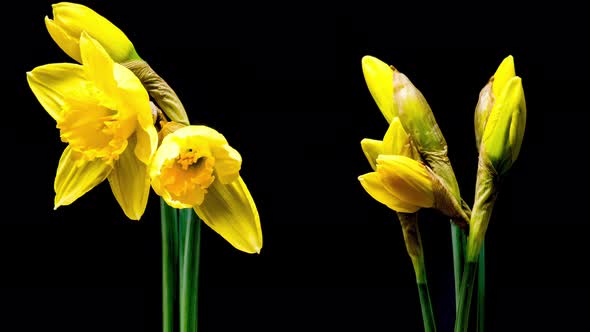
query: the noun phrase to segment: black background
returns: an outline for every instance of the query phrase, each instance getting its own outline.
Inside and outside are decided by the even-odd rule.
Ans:
[[[488,233],[488,331],[581,330],[587,323],[588,297],[586,192],[587,66],[585,24],[578,9],[566,6],[517,8],[499,3],[484,8],[418,5],[415,9],[359,3],[348,6],[228,4],[206,5],[167,1],[157,4],[90,1],[89,5],[125,31],[141,56],[173,87],[185,105],[192,122],[206,124],[222,132],[243,157],[242,174],[259,208],[265,244],[260,255],[248,255],[234,249],[209,228],[203,228],[199,321],[201,331],[421,331],[422,323],[413,273],[395,214],[366,195],[356,178],[370,170],[359,145],[361,138],[381,138],[387,126],[365,86],[360,61],[363,55],[371,54],[393,65],[408,76],[427,98],[449,145],[449,154],[465,200],[472,204],[477,160],[472,117],[479,91],[506,55],[514,55],[517,74],[522,77],[528,106],[527,128],[520,157],[504,182]],[[53,211],[53,179],[63,144],[53,121],[37,101],[26,83],[25,72],[45,63],[72,62],[49,37],[42,18],[51,14],[50,2],[13,4],[4,14],[3,65],[3,212],[0,224],[0,331],[161,331],[160,234],[158,198],[153,193],[141,222],[127,221],[114,199],[105,182],[72,204]],[[454,309],[450,233],[447,219],[431,211],[423,211],[421,223],[429,280],[440,331],[452,331]]]

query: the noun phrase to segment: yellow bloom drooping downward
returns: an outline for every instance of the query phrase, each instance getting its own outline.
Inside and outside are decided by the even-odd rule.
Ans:
[[[255,204],[244,182],[239,174],[242,160],[240,154],[230,146],[224,136],[210,127],[193,125],[181,128],[165,136],[153,159],[150,169],[150,174],[153,190],[171,206],[177,208],[193,208],[197,214],[204,222],[236,248],[249,253],[258,253],[262,247],[262,235],[259,217]]]
[[[425,166],[419,161],[420,157],[411,144],[410,138],[404,130],[398,118],[394,117],[382,141],[367,139],[361,140],[361,146],[366,157],[374,171],[360,176],[359,180],[364,189],[376,200],[394,210],[398,212],[412,213],[423,207],[432,207],[434,203],[433,185],[431,177]]]
[[[83,5],[65,2],[53,4],[53,20],[45,16],[45,21],[48,32],[57,44],[72,58],[81,63],[82,59],[80,51],[80,37],[83,31],[87,33],[101,44],[114,61],[119,63],[136,59],[140,59],[132,43],[123,32],[108,20],[91,9]]]
[[[126,68],[113,62],[101,44],[84,32],[80,36],[80,53],[83,65],[63,63],[40,66],[27,73],[27,79],[30,87],[40,103],[57,123],[62,141],[68,144],[60,160],[55,180],[55,207],[70,204],[104,180],[108,178],[113,193],[124,212],[130,219],[139,220],[145,209],[149,192],[149,180],[147,169],[157,146],[157,133],[153,125],[148,95],[139,80]]]

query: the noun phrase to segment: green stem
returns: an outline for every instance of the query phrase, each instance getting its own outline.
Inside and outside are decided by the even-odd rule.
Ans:
[[[460,284],[462,279],[462,270],[464,266],[464,262],[465,252],[464,248],[465,244],[465,236],[460,227],[451,221],[452,252],[453,254],[454,279],[455,285],[455,301],[456,313],[458,313],[460,288]]]
[[[477,262],[467,261],[465,267],[463,274],[460,288],[459,305],[456,319],[455,324],[455,332],[467,332],[468,328],[471,300],[474,286],[475,282],[475,275],[477,267]]]
[[[436,326],[428,287],[427,282],[417,283],[420,300],[423,321],[424,327],[425,332],[436,332]]]
[[[181,279],[180,288],[180,332],[196,332],[198,324],[198,283],[199,271],[200,249],[200,235],[201,221],[196,215],[192,209],[182,209],[180,212],[180,220],[183,225],[184,235],[184,247],[182,259]]]
[[[478,332],[485,332],[485,277],[486,262],[485,261],[485,240],[483,241],[479,259],[478,268],[478,288],[477,286],[478,292],[477,321]]]
[[[177,324],[175,324],[176,303],[177,293],[177,280],[178,282],[177,265],[178,254],[177,247],[177,211],[173,208],[167,205],[163,199],[160,199],[160,205],[162,248],[162,306],[163,332],[175,332]]]
[[[425,332],[436,332],[436,325],[429,293],[426,275],[422,242],[418,224],[417,213],[398,213],[398,218],[402,227],[403,236],[408,254],[410,256],[414,270],[418,289]]]

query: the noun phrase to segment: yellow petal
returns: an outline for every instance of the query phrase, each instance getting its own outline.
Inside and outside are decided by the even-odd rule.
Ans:
[[[506,57],[499,66],[493,77],[493,81],[492,88],[494,96],[498,98],[505,87],[509,80],[515,76],[515,71],[514,60],[511,55]]]
[[[194,209],[198,216],[210,227],[236,248],[247,253],[259,253],[262,247],[262,234],[259,216],[256,206],[243,180],[240,177],[230,184],[223,184],[219,181],[215,181],[210,187],[203,203],[199,206],[195,206]]]
[[[158,135],[153,123],[152,113],[148,94],[139,79],[128,69],[121,65],[115,63],[113,68],[114,70],[113,74],[117,85],[116,95],[113,97],[116,104],[119,105],[119,111],[121,118],[126,118],[132,116],[136,116],[138,125],[136,129],[137,136],[136,157],[148,165],[157,148],[158,140]]]
[[[397,114],[397,110],[395,106],[393,92],[393,70],[384,62],[372,56],[364,56],[362,59],[362,66],[364,77],[370,92],[387,122],[390,122]]]
[[[391,122],[387,131],[383,139],[383,154],[390,155],[400,155],[408,157],[414,159],[420,159],[418,153],[412,145],[411,140],[409,136],[405,131],[400,121],[399,117],[395,117]]]
[[[31,89],[45,110],[49,113],[51,117],[57,121],[61,118],[66,98],[78,95],[82,95],[87,89],[88,84],[82,66],[74,64],[63,63],[59,64],[51,64],[37,67],[27,74],[27,80]]]
[[[379,202],[398,212],[412,213],[417,211],[420,207],[415,205],[409,204],[401,200],[385,188],[381,181],[381,176],[376,172],[371,172],[358,177],[358,179],[363,187],[369,195]]]
[[[142,162],[147,165],[149,165],[154,154],[157,148],[158,140],[158,133],[153,125],[148,125],[144,127],[140,121],[139,121],[137,129],[135,133],[137,138],[137,144],[135,148],[135,156]]]
[[[510,168],[517,157],[524,132],[524,127],[526,119],[526,106],[524,100],[524,94],[520,77],[516,76],[509,80],[501,94],[494,105],[490,115],[484,132],[483,143],[488,157],[498,172],[503,175]]]
[[[519,101],[518,107],[514,108],[512,114],[512,121],[510,129],[509,140],[512,152],[512,161],[514,162],[517,158],[519,154],[524,134],[526,123],[526,104],[524,95],[524,91],[521,83],[519,79],[518,87],[521,95],[516,97]]]
[[[108,178],[111,189],[116,199],[127,217],[133,220],[139,220],[146,208],[150,185],[148,174],[148,166],[137,158],[134,152],[136,140],[133,136],[130,137],[128,147],[119,157],[115,163],[114,168]]]
[[[70,204],[100,183],[106,178],[111,171],[112,167],[100,159],[91,160],[89,161],[84,159],[81,154],[74,151],[68,146],[64,151],[60,159],[54,184],[55,194],[55,208],[61,206]]]
[[[117,86],[114,75],[114,63],[100,43],[91,37],[86,32],[82,32],[80,39],[80,46],[83,66],[87,77],[90,80],[109,97],[117,95]],[[117,106],[111,106],[114,108]]]
[[[60,26],[46,16],[45,19],[46,27],[51,37],[66,54],[78,62],[82,64],[82,57],[81,59],[79,40],[79,36],[73,37],[75,36],[70,35]]]
[[[370,164],[372,169],[375,170],[376,168],[376,160],[379,154],[383,154],[383,141],[365,138],[361,142],[361,147],[363,151],[365,156]]]
[[[215,173],[219,180],[223,184],[228,184],[235,181],[239,176],[239,172],[241,168],[242,158],[238,151],[234,149],[227,144],[219,146],[212,146],[212,152],[215,158]]]
[[[408,203],[422,207],[432,207],[434,204],[434,198],[432,181],[428,172],[423,164],[410,158],[402,156],[380,155],[377,160],[377,172],[381,177],[381,181],[386,189],[400,199]]]

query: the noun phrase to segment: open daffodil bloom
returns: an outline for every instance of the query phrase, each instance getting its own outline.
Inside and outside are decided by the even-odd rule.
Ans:
[[[148,94],[139,81],[128,69],[113,62],[101,44],[83,32],[80,38],[80,52],[83,65],[63,63],[40,66],[27,73],[28,83],[34,94],[45,109],[57,123],[62,141],[69,143],[60,159],[55,181],[55,207],[70,204],[108,177],[113,193],[126,215],[131,219],[138,220],[144,212],[149,192],[149,180],[147,168],[157,147],[157,134],[153,124]]]
[[[244,182],[239,174],[242,160],[240,154],[230,146],[224,136],[210,127],[193,125],[181,128],[165,136],[157,151],[150,169],[150,174],[153,190],[171,206],[177,208],[193,208],[199,217],[209,226],[239,250],[250,253],[259,252],[262,246],[262,236],[259,216],[253,200]]]

